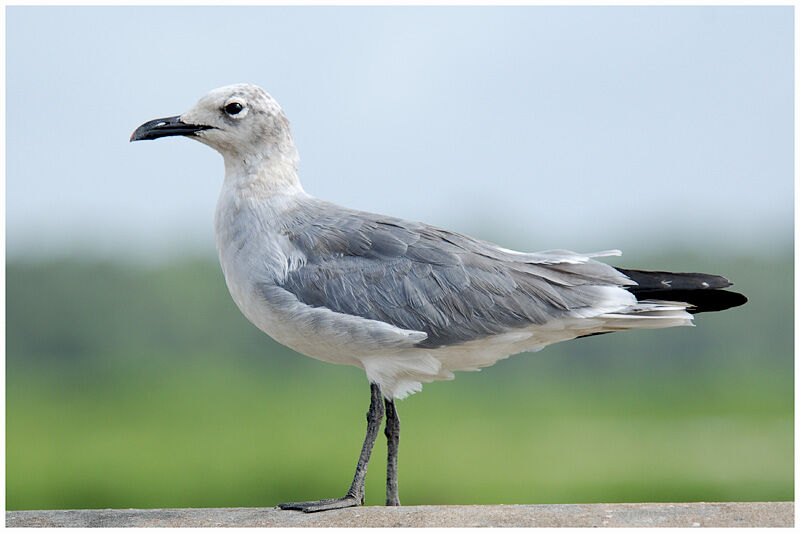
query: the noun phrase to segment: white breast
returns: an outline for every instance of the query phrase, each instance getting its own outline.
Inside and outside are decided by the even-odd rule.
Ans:
[[[217,207],[215,222],[216,241],[221,265],[232,298],[244,315],[256,326],[279,342],[303,354],[329,362],[363,367],[362,357],[399,352],[426,338],[424,333],[404,330],[382,322],[337,313],[325,308],[313,308],[298,301],[296,297],[279,286],[290,270],[302,266],[306,259],[278,230],[278,220],[302,201],[303,197],[278,196],[258,201],[238,195],[235,189],[223,187]]]

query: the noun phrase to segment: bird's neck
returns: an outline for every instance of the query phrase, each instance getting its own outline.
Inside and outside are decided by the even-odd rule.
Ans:
[[[251,197],[268,197],[278,194],[289,194],[304,193],[297,174],[297,167],[299,160],[296,150],[292,146],[284,150],[275,150],[269,153],[245,155],[233,154],[224,154],[225,168],[225,186],[237,189]]]

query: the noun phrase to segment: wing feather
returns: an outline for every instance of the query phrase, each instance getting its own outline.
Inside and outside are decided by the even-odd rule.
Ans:
[[[290,218],[284,229],[285,236],[306,258],[279,285],[309,306],[326,308],[336,312],[382,321],[403,329],[424,332],[428,337],[417,346],[432,348],[458,344],[567,316],[591,316],[593,306],[604,310],[603,291],[595,290],[598,285],[624,285],[633,283],[610,266],[591,260],[592,255],[557,250],[535,253],[519,253],[482,241],[422,224],[347,209],[324,202],[317,201],[304,207],[304,216]]]

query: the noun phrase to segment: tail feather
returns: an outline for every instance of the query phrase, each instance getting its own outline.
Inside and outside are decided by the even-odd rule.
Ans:
[[[669,272],[616,269],[638,284],[625,288],[640,300],[666,300],[680,302],[686,302],[692,306],[686,310],[693,314],[704,312],[719,311],[742,305],[747,302],[747,298],[742,294],[722,289],[732,286],[732,282],[721,276],[698,273],[675,273]]]

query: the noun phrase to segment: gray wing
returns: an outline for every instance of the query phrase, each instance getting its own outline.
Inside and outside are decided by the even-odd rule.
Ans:
[[[299,208],[289,216],[283,230],[286,237],[307,259],[302,266],[290,272],[279,285],[310,307],[324,307],[336,312],[385,322],[400,328],[425,332],[428,336],[417,347],[434,348],[462,343],[534,324],[540,324],[598,304],[598,291],[586,290],[588,286],[630,284],[628,279],[609,266],[569,252],[515,253],[482,241],[422,224],[346,209],[322,201],[314,201]]]

